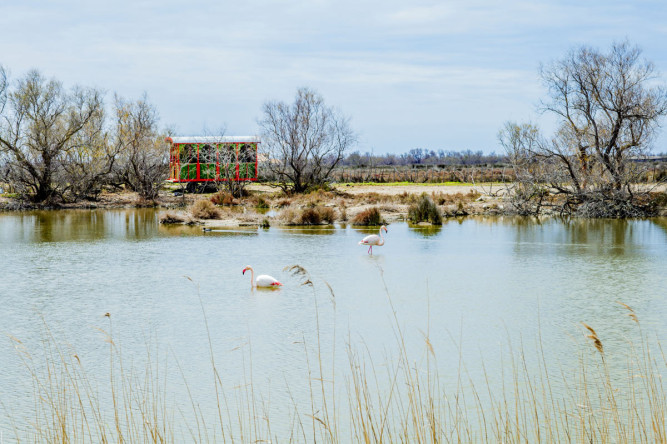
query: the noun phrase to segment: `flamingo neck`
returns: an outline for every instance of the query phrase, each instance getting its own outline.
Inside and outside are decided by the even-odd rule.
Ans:
[[[251,288],[254,288],[255,286],[254,274],[254,270],[251,268],[247,268],[250,270],[251,274]]]

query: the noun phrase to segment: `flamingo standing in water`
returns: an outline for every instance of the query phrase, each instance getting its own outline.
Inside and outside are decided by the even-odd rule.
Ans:
[[[384,245],[384,239],[382,236],[382,230],[388,232],[387,228],[383,224],[379,231],[379,235],[371,235],[367,236],[359,242],[359,245],[369,245],[368,254],[372,254],[372,250],[373,246],[380,246]]]
[[[251,266],[247,266],[243,269],[242,274],[244,274],[249,269],[251,273],[251,287],[266,288],[278,288],[283,285],[283,284],[271,276],[267,275],[259,275],[255,282],[254,275],[254,271]]]

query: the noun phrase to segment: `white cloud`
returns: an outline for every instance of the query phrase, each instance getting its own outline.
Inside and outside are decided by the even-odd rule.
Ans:
[[[543,93],[537,79],[537,63],[561,57],[571,45],[585,43],[603,47],[625,37],[645,47],[647,56],[653,59],[662,72],[667,72],[667,56],[658,42],[664,41],[667,6],[649,0],[638,5],[618,0],[584,2],[462,0],[401,2],[397,0],[373,1],[331,0],[280,2],[273,0],[250,0],[243,2],[214,2],[198,0],[185,4],[176,0],[102,3],[66,0],[56,3],[28,1],[0,5],[0,51],[1,63],[12,69],[15,77],[33,66],[70,84],[94,85],[132,97],[147,91],[166,122],[176,124],[186,132],[197,132],[205,123],[212,127],[226,121],[231,130],[252,133],[264,99],[291,99],[297,87],[305,85],[316,88],[331,102],[353,117],[368,144],[384,139],[387,150],[404,150],[400,136],[386,137],[387,128],[419,128],[420,134],[434,141],[446,135],[454,140],[469,140],[468,147],[488,147],[495,139],[498,122],[534,113],[534,105]]]

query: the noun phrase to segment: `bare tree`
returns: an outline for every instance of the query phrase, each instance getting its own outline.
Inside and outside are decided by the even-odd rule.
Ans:
[[[63,167],[66,186],[65,193],[75,199],[83,198],[96,200],[104,185],[110,183],[113,170],[120,149],[118,145],[109,142],[109,133],[106,127],[106,113],[100,112],[83,127],[72,139],[72,148],[65,153],[63,160]]]
[[[548,90],[549,99],[542,103],[543,110],[556,114],[560,121],[556,134],[549,139],[544,139],[531,132],[522,132],[520,126],[508,124],[501,134],[501,143],[512,157],[516,140],[521,139],[521,156],[513,158],[515,170],[520,183],[548,184],[551,189],[566,196],[565,205],[589,216],[613,216],[640,215],[643,211],[634,203],[638,204],[636,184],[645,166],[632,160],[646,154],[655,135],[661,117],[667,114],[667,93],[663,86],[655,86],[656,72],[652,63],[641,58],[641,50],[624,42],[612,45],[610,52],[604,53],[588,47],[582,47],[572,51],[567,57],[542,67],[541,77]]]
[[[7,73],[4,66],[0,65],[0,115],[2,115],[6,103],[8,83],[8,78]]]
[[[263,147],[268,155],[265,166],[277,179],[281,188],[286,192],[302,192],[315,185],[323,184],[329,177],[332,171],[345,155],[346,150],[356,142],[356,137],[349,125],[349,120],[334,109],[325,105],[323,97],[316,92],[307,88],[300,88],[297,92],[295,100],[291,105],[283,102],[266,102],[263,107],[264,118],[259,121],[262,131]]]
[[[57,196],[61,196],[67,185],[63,167],[65,156],[74,148],[76,136],[103,112],[102,93],[94,89],[75,88],[69,92],[65,91],[61,83],[55,80],[47,80],[37,71],[30,71],[26,76],[18,81],[14,90],[8,91],[5,105],[2,109],[2,120],[0,124],[0,149],[7,163],[6,168],[7,179],[18,191],[29,195],[36,202],[50,201]]]
[[[169,167],[167,155],[163,142],[164,136],[159,133],[157,128],[158,120],[157,112],[145,96],[133,103],[115,96],[113,136],[111,142],[118,155],[118,159],[114,170],[116,179],[120,183],[124,184],[139,194],[143,199],[154,200],[158,197],[159,190],[167,176]]]

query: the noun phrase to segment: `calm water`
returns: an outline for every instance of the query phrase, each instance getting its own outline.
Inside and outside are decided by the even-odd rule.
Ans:
[[[632,221],[539,221],[519,218],[473,218],[448,222],[439,229],[415,229],[399,223],[390,225],[385,246],[376,248],[372,258],[357,242],[370,231],[348,227],[320,229],[244,229],[205,233],[197,227],[162,227],[157,222],[157,213],[151,210],[122,211],[70,211],[0,214],[0,355],[0,400],[5,407],[0,416],[0,430],[9,431],[8,414],[20,419],[32,406],[31,382],[7,334],[21,339],[28,349],[39,355],[46,325],[58,340],[70,344],[91,372],[105,374],[109,348],[99,330],[111,328],[105,313],[110,313],[114,339],[122,348],[123,356],[141,367],[148,345],[155,343],[171,363],[178,362],[183,370],[171,370],[167,376],[174,404],[190,405],[185,393],[185,380],[205,412],[213,407],[208,341],[201,305],[208,318],[213,350],[225,387],[231,390],[243,383],[251,368],[256,387],[271,394],[272,406],[308,399],[307,385],[297,383],[307,377],[306,354],[314,351],[318,321],[324,359],[343,369],[347,366],[346,344],[371,354],[376,365],[396,354],[395,323],[392,306],[411,353],[418,359],[424,355],[424,334],[428,333],[437,358],[441,378],[456,377],[460,352],[471,374],[481,374],[482,364],[495,372],[507,344],[533,343],[539,331],[550,363],[568,367],[582,342],[581,321],[594,326],[611,354],[635,329],[617,300],[634,307],[644,329],[665,341],[667,330],[667,219]],[[245,265],[252,265],[257,273],[271,274],[286,284],[279,292],[251,291],[249,277],[240,274]],[[282,269],[296,263],[308,269],[315,288],[299,285],[304,280]],[[335,357],[331,356],[334,342],[338,344]]]

